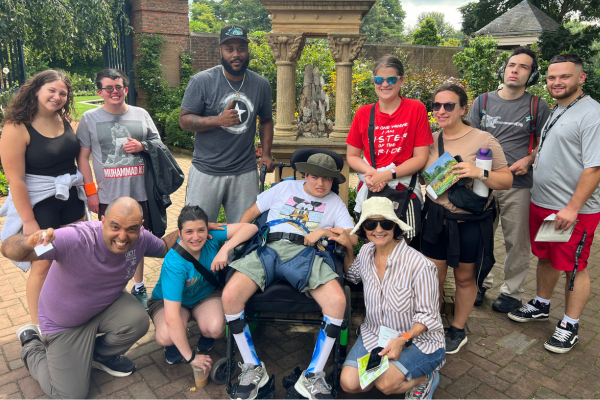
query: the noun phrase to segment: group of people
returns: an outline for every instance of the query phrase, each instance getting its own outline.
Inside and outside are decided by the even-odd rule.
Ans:
[[[547,103],[525,90],[540,78],[535,53],[525,47],[516,49],[499,73],[503,88],[476,98],[467,114],[468,98],[462,86],[447,83],[436,89],[431,109],[441,130],[432,134],[425,105],[401,95],[405,69],[397,57],[385,56],[373,65],[373,82],[378,101],[357,110],[347,140],[347,162],[360,176],[355,222],[334,188],[347,181],[332,156],[316,150],[294,167],[305,179],[281,182],[259,195],[254,143],[257,119],[263,154],[259,164],[275,169],[270,154],[274,134],[269,81],[249,69],[248,33],[242,26],[230,25],[220,31],[221,65],[193,75],[185,92],[180,117],[180,127],[195,133],[193,161],[188,176],[186,203],[177,220],[177,230],[159,238],[154,234],[145,177],[161,143],[157,129],[145,109],[125,104],[129,79],[117,70],[105,69],[96,74],[96,85],[105,105],[84,113],[75,134],[70,124],[74,96],[68,77],[60,71],[44,71],[34,76],[14,95],[7,109],[0,150],[11,192],[0,213],[7,216],[2,233],[2,254],[30,273],[26,288],[32,323],[17,330],[23,363],[48,396],[55,398],[86,398],[92,367],[118,377],[134,373],[136,364],[123,354],[149,330],[148,314],[155,326],[156,342],[163,347],[169,364],[187,363],[208,372],[213,362],[207,354],[228,327],[242,356],[240,379],[231,398],[254,399],[269,380],[265,363],[260,359],[244,314],[245,304],[258,289],[264,291],[275,279],[284,279],[321,305],[323,317],[312,358],[293,388],[308,399],[332,398],[324,367],[342,327],[346,301],[330,252],[323,250],[322,237],[345,247],[345,279],[363,286],[367,314],[342,369],[340,383],[344,392],[361,393],[376,387],[385,394],[406,393],[407,398],[432,398],[446,354],[457,353],[466,342],[465,325],[474,305],[481,305],[493,281],[488,275],[494,263],[494,232],[501,224],[506,244],[505,281],[492,307],[517,322],[548,319],[550,298],[562,270],[568,282],[575,273],[574,291],[566,290],[566,313],[545,345],[549,351],[567,353],[577,342],[578,320],[589,296],[590,282],[586,269],[591,243],[600,218],[600,165],[598,119],[599,104],[581,91],[585,78],[581,58],[564,53],[551,59],[546,86],[558,105],[551,111]],[[453,171],[461,181],[437,197],[422,191],[419,175],[446,152],[458,159]],[[367,387],[361,387],[357,360],[376,349],[389,359],[389,368]],[[455,313],[450,327],[444,332],[440,309],[448,266],[453,267],[456,286]],[[535,234],[546,217],[554,213],[557,229],[576,228],[566,243],[535,242]],[[160,278],[148,300],[143,280],[143,257],[164,257]],[[520,297],[529,266],[530,249],[538,258],[536,298],[523,305]],[[186,333],[189,319],[196,319],[202,336],[191,347]],[[482,149],[491,150],[491,168],[476,167],[476,157]],[[233,248],[250,240],[244,255],[230,263]],[[219,271],[230,265],[235,271],[227,282],[221,282]],[[574,274],[575,253],[585,231],[587,236]],[[489,195],[481,196],[472,191],[476,182],[484,183]],[[215,224],[221,205],[226,212],[227,226]],[[267,224],[259,228],[252,222],[266,212]],[[99,222],[91,221],[86,209],[98,214]],[[124,289],[132,277],[135,283],[130,294]],[[365,243],[354,256],[359,237]]]

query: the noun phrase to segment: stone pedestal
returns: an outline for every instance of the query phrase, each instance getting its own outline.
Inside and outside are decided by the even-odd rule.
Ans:
[[[336,82],[336,96],[335,123],[333,131],[328,138],[332,141],[337,141],[344,142],[348,134],[352,122],[351,113],[352,68],[353,62],[358,56],[360,50],[366,39],[366,35],[338,34],[330,34],[328,37],[329,46],[333,58],[336,62],[336,69],[337,73]]]
[[[346,205],[348,205],[349,185],[349,167],[346,160],[346,144],[342,142],[333,142],[325,138],[305,138],[301,137],[296,140],[282,140],[275,138],[272,147],[272,156],[274,156],[277,162],[282,162],[289,163],[291,155],[294,151],[300,148],[310,147],[331,150],[342,156],[344,160],[344,166],[341,172],[346,178],[346,182],[340,185],[339,195]],[[275,169],[275,181],[279,181],[281,177],[293,176],[293,170],[290,168],[284,168],[282,175],[279,175],[279,168]],[[302,179],[301,175],[297,172],[297,179]]]
[[[297,136],[297,129],[295,115],[295,102],[296,98],[295,89],[295,70],[297,61],[300,56],[306,40],[302,34],[278,34],[272,33],[265,36],[275,58],[277,67],[277,83],[276,124],[274,128],[274,133],[275,139],[291,140],[295,140]]]

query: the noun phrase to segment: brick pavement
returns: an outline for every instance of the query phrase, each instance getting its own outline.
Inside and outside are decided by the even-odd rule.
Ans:
[[[543,347],[543,342],[551,335],[564,307],[564,294],[559,292],[553,296],[550,321],[533,324],[520,324],[509,321],[505,316],[491,310],[491,303],[496,298],[503,273],[502,267],[505,256],[502,235],[498,234],[495,241],[497,263],[492,272],[496,278],[494,289],[488,291],[484,305],[473,310],[467,326],[470,341],[458,354],[447,357],[447,364],[441,371],[441,381],[434,398],[598,398],[600,394],[600,250],[600,244],[593,245],[590,261],[590,274],[592,278],[592,293],[581,323],[579,344],[570,353],[563,355],[549,353]],[[150,331],[126,354],[137,363],[138,371],[128,378],[115,378],[94,369],[89,397],[98,398],[227,398],[225,388],[211,383],[205,388],[192,389],[194,384],[191,368],[186,365],[171,366],[165,362],[163,349],[154,342],[154,329],[151,323]],[[25,294],[26,275],[5,258],[0,257],[0,398],[45,398],[39,386],[24,367],[19,357],[20,345],[15,335],[15,329],[30,321]],[[283,398],[285,394],[281,386],[281,378],[291,372],[295,366],[305,367],[310,360],[316,333],[316,327],[264,324],[253,334],[259,354],[266,364],[269,373],[276,375],[276,397]],[[497,344],[499,340],[515,331],[538,341],[523,354],[518,354]],[[170,229],[174,229],[174,224],[185,199],[185,184],[172,196],[173,204],[168,210]],[[146,259],[145,278],[148,288],[153,288],[159,277],[161,260]],[[526,281],[524,299],[530,298],[535,292],[535,264],[532,256],[531,269]],[[210,354],[215,361],[225,355],[225,339],[217,341],[215,348]],[[354,312],[350,343],[356,340],[354,331],[364,316],[364,312]],[[175,155],[183,170],[187,173],[191,161],[188,156]],[[190,323],[189,332],[190,343],[194,343],[200,334],[195,323]],[[371,391],[369,398],[386,397],[376,391]],[[358,398],[341,393],[339,397]]]

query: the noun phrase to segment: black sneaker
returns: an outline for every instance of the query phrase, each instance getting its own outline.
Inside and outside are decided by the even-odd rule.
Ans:
[[[135,296],[136,298],[142,305],[146,310],[148,309],[148,305],[147,304],[148,300],[147,291],[145,285],[141,286],[137,291],[135,288],[135,284],[131,291],[131,294]]]
[[[445,339],[446,347],[446,354],[454,354],[458,352],[462,346],[466,345],[468,338],[467,340],[466,334],[464,329],[460,330],[457,328],[451,325],[448,329],[446,333]]]
[[[522,307],[520,309],[509,312],[508,316],[511,320],[519,322],[540,321],[545,321],[549,319],[549,312],[550,304],[546,305],[534,299],[532,299]]]
[[[578,341],[578,330],[579,324],[572,325],[571,323],[566,323],[562,321],[559,321],[554,334],[549,340],[544,343],[544,347],[548,350],[555,353],[568,353]]]
[[[110,375],[117,377],[123,377],[131,375],[136,369],[135,363],[128,358],[124,356],[117,355],[105,361],[99,361],[94,358],[92,362],[92,368],[102,370],[106,372]]]
[[[201,353],[206,353],[211,351],[214,347],[215,340],[216,339],[212,338],[205,337],[201,335],[197,343],[197,351]]]
[[[480,306],[482,305],[485,298],[485,294],[487,290],[487,288],[478,288],[478,290],[474,306]]]
[[[498,312],[504,313],[508,313],[514,310],[523,306],[522,301],[506,295],[500,294],[498,298],[494,302],[492,305],[492,309]]]
[[[169,346],[165,346],[165,354],[166,362],[171,365],[176,364],[180,364],[184,362],[185,360],[184,358],[178,349],[176,345],[173,345]]]
[[[38,330],[36,325],[32,324],[28,324],[16,330],[16,334],[22,346],[29,342],[33,340],[37,340],[41,341]]]

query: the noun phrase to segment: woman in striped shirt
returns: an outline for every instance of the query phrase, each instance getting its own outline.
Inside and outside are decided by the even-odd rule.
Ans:
[[[354,283],[363,282],[366,308],[366,318],[360,329],[361,333],[345,361],[341,376],[341,385],[345,392],[359,393],[371,390],[374,386],[386,395],[409,392],[405,398],[430,399],[439,381],[438,370],[443,363],[445,356],[444,334],[438,303],[439,292],[436,266],[420,253],[409,247],[401,236],[412,228],[397,218],[391,200],[381,197],[374,197],[364,201],[362,217],[351,233],[369,240],[355,259],[348,233],[335,227],[332,231],[340,235],[336,240],[347,248],[347,253],[344,261],[347,279]],[[379,347],[381,356],[387,355],[390,362],[389,368],[372,383],[363,388],[360,383],[357,360]]]

